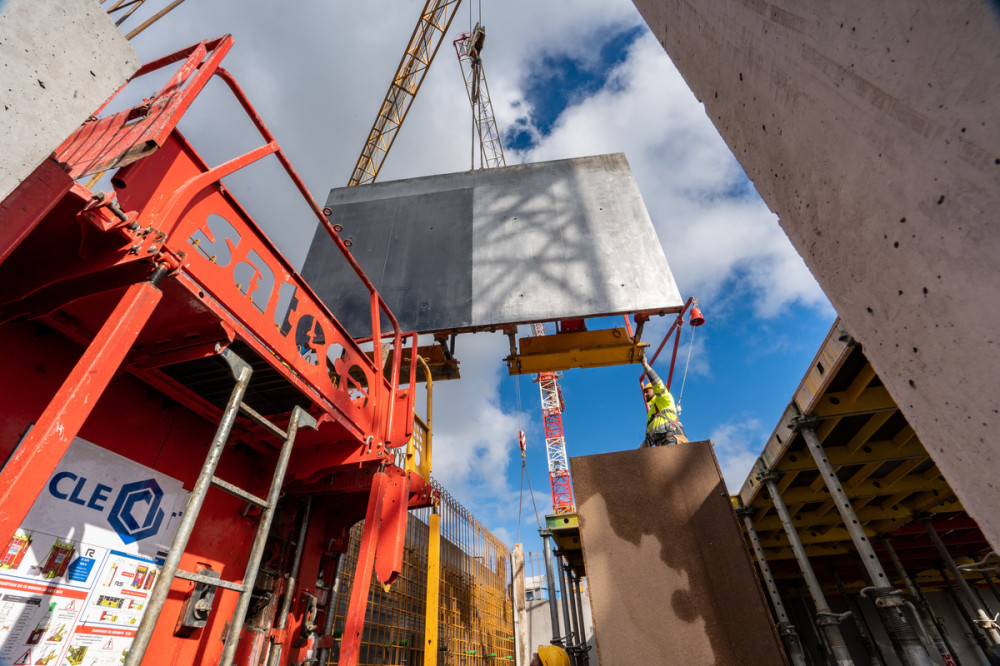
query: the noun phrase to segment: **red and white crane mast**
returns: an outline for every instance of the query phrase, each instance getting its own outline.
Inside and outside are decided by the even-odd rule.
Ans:
[[[538,373],[537,380],[540,391],[547,458],[554,514],[573,512],[574,508],[570,473],[563,432],[562,415],[564,405],[558,381],[559,373],[548,371]],[[546,335],[543,324],[536,322],[533,326],[535,336]]]

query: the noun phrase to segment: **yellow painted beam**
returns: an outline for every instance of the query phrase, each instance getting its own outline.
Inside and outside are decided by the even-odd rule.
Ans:
[[[846,391],[826,393],[814,409],[811,416],[826,417],[845,416],[859,413],[898,409],[895,403],[884,386],[866,388],[857,399],[852,400]]]
[[[797,472],[794,471],[783,474],[776,484],[780,492],[783,494],[794,481],[798,474]]]
[[[878,505],[862,507],[854,505],[854,509],[861,523],[866,524],[872,521],[883,519],[912,518],[913,511],[910,506],[899,506],[894,510],[890,508],[885,509]],[[828,510],[822,513],[818,511],[814,512],[792,514],[793,522],[797,528],[804,530],[811,528],[843,525],[839,512]],[[782,529],[781,522],[777,516],[769,516],[753,525],[759,533],[777,532]]]
[[[915,440],[915,433],[911,426],[907,423],[893,438],[892,443],[899,448],[903,447]]]
[[[841,446],[825,448],[824,452],[831,464],[835,467],[850,464],[877,462],[915,457],[925,458],[927,454],[925,449],[916,438],[910,438],[898,446],[895,440],[884,440],[867,442],[866,446],[855,452],[850,451],[846,446]],[[777,464],[776,470],[780,473],[804,471],[817,469],[815,463],[806,451],[796,453],[792,461],[788,455]]]
[[[884,481],[890,486],[894,485],[897,482],[908,475],[917,467],[924,463],[928,459],[925,457],[921,458],[915,458],[901,461],[899,465],[884,477]]]
[[[425,617],[424,666],[436,666],[438,655],[438,622],[441,550],[441,529],[440,516],[435,505],[434,510],[429,519],[428,565],[425,604]]]
[[[881,411],[871,415],[868,420],[851,439],[847,444],[847,448],[853,452],[857,452],[896,412],[894,411]]]
[[[873,496],[882,496],[890,494],[919,492],[935,490],[950,490],[949,486],[941,479],[926,479],[919,476],[910,476],[897,481],[891,488],[877,479],[870,479],[860,484],[848,493],[849,498]],[[824,502],[830,500],[830,495],[824,488],[818,491],[814,491],[807,487],[790,488],[784,496],[785,502],[790,505],[811,502]]]
[[[865,464],[858,470],[843,484],[846,490],[855,488],[867,479],[883,465],[882,461],[870,462]]]
[[[857,401],[877,374],[868,362],[858,373],[852,381],[850,385],[844,392],[849,402],[853,402]]]
[[[576,368],[599,367],[637,363],[641,349],[647,347],[646,343],[633,344],[625,328],[614,328],[521,338],[519,353],[506,358],[510,375],[527,374],[550,371],[555,372]]]

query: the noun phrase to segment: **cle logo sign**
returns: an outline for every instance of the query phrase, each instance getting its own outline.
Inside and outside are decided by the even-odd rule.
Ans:
[[[164,493],[154,478],[122,484],[105,519],[126,545],[157,534],[166,516],[160,506]],[[87,478],[68,471],[63,471],[54,475],[47,486],[50,494],[56,498],[104,513],[114,488],[98,482],[91,483]]]

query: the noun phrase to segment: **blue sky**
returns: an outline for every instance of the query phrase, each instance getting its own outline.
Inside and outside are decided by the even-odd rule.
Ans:
[[[629,0],[510,1],[484,4],[481,17],[467,15],[473,3],[464,4],[436,58],[379,177],[383,181],[469,169],[470,109],[451,41],[479,17],[489,30],[484,60],[498,125],[506,139],[507,164],[625,152],[682,295],[700,297],[707,323],[698,330],[682,404],[682,419],[692,439],[711,439],[732,491],[738,489],[834,320],[834,313],[816,283],[662,49]],[[345,186],[423,4],[419,0],[342,3],[302,0],[293,7],[264,4],[247,13],[240,0],[185,3],[134,42],[144,62],[204,38],[233,33],[236,45],[224,63],[243,88],[318,201],[323,202],[331,188]],[[511,545],[516,537],[520,458],[517,445],[517,428],[527,430],[529,472],[541,512],[551,508],[537,386],[526,377],[520,379],[521,411],[517,409],[516,380],[506,374],[507,339],[502,335],[479,334],[458,339],[463,380],[435,385],[435,473],[452,494]],[[569,371],[563,376],[565,436],[570,457],[633,448],[641,442],[645,419],[634,367]],[[246,183],[226,182],[293,264],[301,263],[315,226],[311,220],[279,208],[281,180],[252,171]],[[237,122],[228,94],[217,85],[180,125],[183,132],[212,164],[258,144]],[[665,317],[647,324],[645,340],[657,345],[670,322]],[[521,536],[530,551],[541,545],[532,533],[533,515],[525,512]],[[679,356],[682,364],[688,348],[687,328]],[[656,369],[666,376],[666,355]]]

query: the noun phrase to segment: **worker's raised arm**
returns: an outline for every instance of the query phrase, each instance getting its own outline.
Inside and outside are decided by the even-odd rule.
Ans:
[[[651,383],[656,384],[661,382],[660,378],[647,361],[643,352],[639,358],[644,368],[644,370]]]

